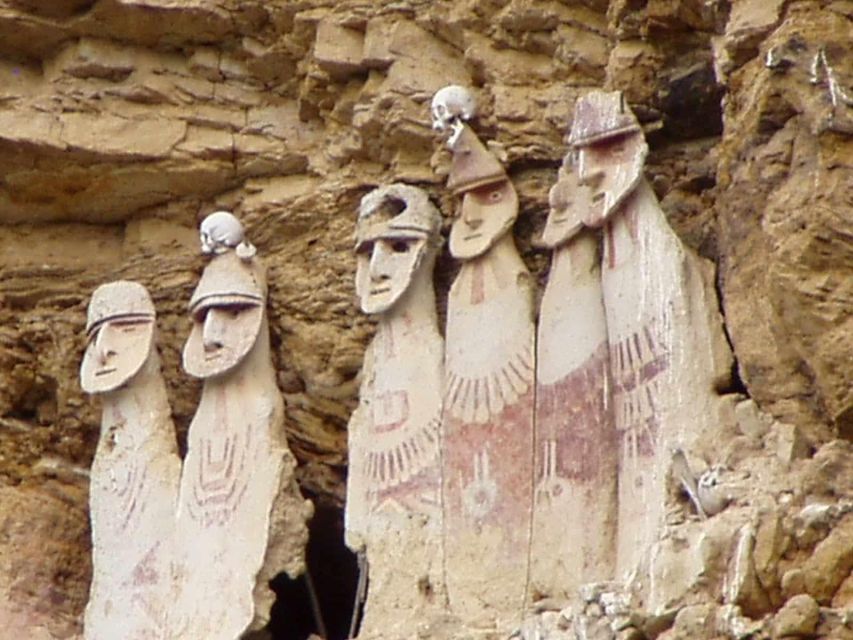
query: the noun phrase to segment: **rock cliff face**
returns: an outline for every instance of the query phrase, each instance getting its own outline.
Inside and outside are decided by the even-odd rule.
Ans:
[[[0,519],[0,619],[32,638],[67,638],[78,633],[88,587],[87,474],[98,433],[98,407],[83,396],[77,383],[87,299],[100,282],[129,278],[148,286],[157,308],[160,350],[175,420],[183,440],[201,388],[180,371],[179,354],[190,328],[185,308],[203,265],[197,250],[197,222],[216,208],[234,210],[269,265],[269,317],[279,386],[287,402],[286,429],[303,492],[323,509],[341,509],[346,471],[346,423],[354,407],[363,352],[373,330],[354,305],[352,239],[358,200],[377,184],[402,180],[426,189],[448,218],[453,200],[439,171],[448,162],[429,126],[428,103],[434,91],[450,82],[476,87],[482,104],[478,128],[503,147],[522,208],[514,231],[530,270],[544,276],[548,258],[530,245],[543,226],[575,99],[593,87],[621,88],[646,129],[650,150],[646,174],[680,239],[716,264],[720,306],[736,360],[727,422],[705,443],[696,469],[721,465],[735,502],[719,516],[699,522],[673,483],[668,536],[657,560],[659,587],[650,601],[637,603],[608,585],[587,589],[573,612],[541,612],[528,626],[591,638],[805,637],[851,634],[853,598],[853,187],[853,4],[848,0],[617,0],[402,2],[206,0],[0,0]],[[439,301],[446,299],[451,261],[441,258],[437,273]]]

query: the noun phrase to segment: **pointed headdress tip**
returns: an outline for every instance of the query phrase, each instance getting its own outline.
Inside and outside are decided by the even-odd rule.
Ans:
[[[576,101],[571,129],[568,140],[569,144],[573,147],[580,147],[590,145],[614,137],[641,130],[638,120],[628,105],[621,91],[593,91],[581,97]]]
[[[486,147],[479,138],[469,127],[465,126],[460,132],[454,147],[447,183],[447,188],[458,195],[476,189],[505,181],[508,177],[502,164]]]
[[[113,318],[141,318],[154,319],[157,314],[148,290],[140,283],[122,280],[104,284],[95,289],[90,300],[87,311],[86,333],[90,333],[102,323]]]

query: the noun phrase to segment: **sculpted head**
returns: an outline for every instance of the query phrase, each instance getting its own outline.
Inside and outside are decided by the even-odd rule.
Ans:
[[[586,224],[585,216],[589,213],[591,205],[591,194],[589,188],[580,184],[577,173],[564,163],[558,175],[558,179],[549,192],[549,212],[540,245],[549,248],[555,248],[565,243],[577,234]]]
[[[86,330],[88,342],[81,367],[81,386],[85,392],[94,394],[114,391],[129,382],[142,368],[153,347],[155,309],[146,288],[136,282],[118,281],[99,286],[93,294],[88,309]]]
[[[227,373],[240,364],[255,344],[263,325],[266,288],[261,266],[254,260],[246,260],[239,257],[236,252],[231,251],[217,256],[208,264],[191,298],[189,309],[193,325],[183,352],[183,366],[186,372],[197,378],[209,378]]]
[[[580,182],[590,189],[592,202],[589,218],[591,226],[599,226],[620,207],[640,182],[648,148],[638,121],[626,103],[621,92],[594,91],[579,99],[575,106],[574,116],[569,142],[577,153],[577,171]]]
[[[451,229],[449,241],[449,250],[453,257],[462,260],[472,259],[484,254],[496,243],[509,232],[515,221],[518,211],[518,199],[517,194],[510,180],[505,179],[465,192]]]
[[[483,144],[474,132],[464,124],[476,114],[476,104],[473,94],[463,86],[449,85],[438,91],[432,99],[433,128],[440,131],[451,130],[447,143],[452,152],[452,160],[447,183],[448,188],[462,197],[462,204],[457,209],[449,240],[450,253],[455,258],[465,260],[482,255],[510,230],[517,216],[518,204],[517,195],[501,163]]]
[[[373,190],[363,197],[359,209],[355,247],[357,258],[356,289],[362,311],[368,314],[381,314],[395,306],[409,289],[417,274],[424,270],[431,270],[439,243],[441,218],[439,213],[422,190],[402,184],[393,184]]]

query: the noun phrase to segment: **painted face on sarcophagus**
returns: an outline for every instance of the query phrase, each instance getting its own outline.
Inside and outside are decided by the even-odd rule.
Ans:
[[[153,347],[155,310],[147,290],[140,284],[128,281],[118,281],[103,285],[96,289],[89,304],[86,330],[88,341],[80,371],[81,385],[85,392],[94,394],[114,391],[129,382],[141,370]]]
[[[471,128],[461,123],[452,137],[451,151],[452,159],[446,187],[462,198],[451,231],[449,245],[451,255],[455,258],[464,260],[478,257],[487,251],[511,229],[518,212],[518,198],[513,186],[500,162],[483,144]]]
[[[558,174],[558,179],[549,192],[549,213],[540,243],[542,246],[553,249],[565,243],[577,234],[586,224],[586,217],[590,214],[591,200],[591,194],[589,188],[580,184],[577,174],[572,167],[565,164]]]
[[[475,258],[485,253],[501,238],[510,231],[518,213],[518,196],[512,184],[508,179],[465,192],[450,233],[449,246],[452,257],[463,260]]]
[[[591,202],[585,222],[590,226],[601,226],[622,205],[635,189],[642,178],[643,167],[648,148],[636,117],[625,102],[621,92],[595,91],[579,99],[576,105],[569,141],[577,153],[577,172],[580,183],[588,187],[591,193]]]
[[[369,314],[380,314],[392,309],[409,289],[420,268],[430,268],[438,243],[441,216],[422,191],[402,184],[393,184],[373,190],[361,200],[356,233],[356,247],[357,261],[356,288],[361,310]]]
[[[193,323],[191,333],[183,350],[183,366],[186,372],[197,378],[209,378],[227,373],[236,367],[251,350],[257,339],[263,323],[266,288],[261,269],[255,260],[242,260],[233,250],[213,258],[206,268],[190,302],[190,315]]]

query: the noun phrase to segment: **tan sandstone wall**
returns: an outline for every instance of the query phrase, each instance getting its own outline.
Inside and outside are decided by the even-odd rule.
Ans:
[[[530,247],[543,225],[575,98],[591,87],[622,89],[649,133],[648,177],[681,239],[718,264],[717,282],[740,381],[720,392],[748,394],[732,397],[732,418],[707,445],[706,464],[725,464],[739,485],[731,529],[719,524],[721,574],[674,593],[667,610],[693,613],[655,618],[671,637],[710,638],[778,609],[800,592],[823,606],[820,629],[844,630],[836,612],[853,605],[853,384],[853,56],[853,4],[847,0],[562,0],[352,1],[212,0],[0,0],[0,593],[12,615],[22,610],[52,638],[77,633],[88,587],[87,474],[97,436],[99,408],[82,395],[77,381],[87,300],[95,285],[116,278],[139,280],[149,288],[158,311],[159,342],[175,418],[183,438],[201,388],[179,370],[179,352],[190,328],[185,307],[203,265],[197,249],[196,226],[203,215],[221,207],[235,211],[269,266],[270,318],[275,363],[287,405],[287,434],[305,494],[339,508],[344,496],[346,425],[356,400],[358,370],[372,329],[354,305],[352,239],[357,200],[376,184],[397,180],[425,187],[447,217],[453,202],[437,169],[448,165],[429,124],[428,105],[433,91],[451,82],[475,86],[482,102],[478,131],[504,148],[522,206],[516,234],[530,268],[543,275],[548,256]],[[754,533],[743,594],[720,591],[744,547],[730,533],[750,524]],[[691,522],[676,532],[689,542],[705,538],[709,525]],[[715,626],[721,600],[739,608],[735,622]],[[439,261],[439,299],[445,296],[452,265],[446,257]],[[817,516],[802,513],[809,504],[831,505]],[[683,523],[688,503],[673,490]],[[673,567],[688,562],[674,552]]]

